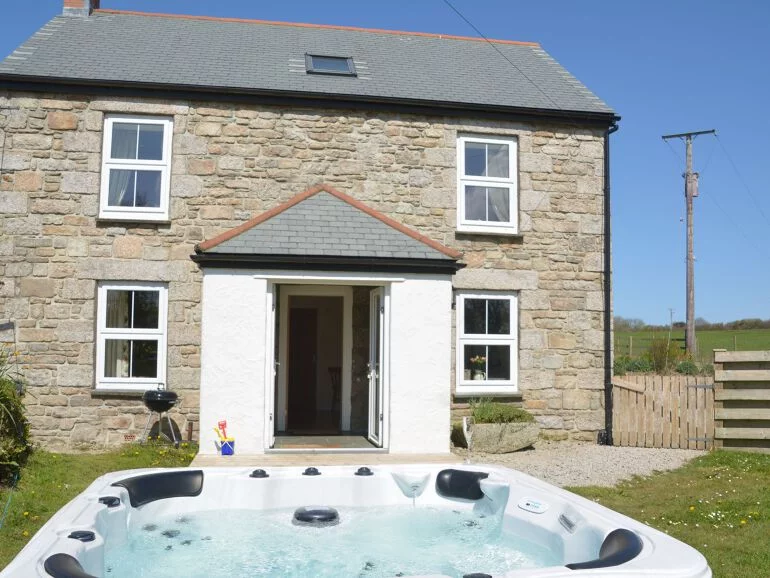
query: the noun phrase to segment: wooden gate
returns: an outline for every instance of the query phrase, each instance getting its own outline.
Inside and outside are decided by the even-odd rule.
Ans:
[[[709,376],[679,376],[639,375],[613,377],[613,444],[621,446],[693,449],[712,449],[714,442],[714,379]]]
[[[770,351],[751,351],[731,352],[723,350],[714,350],[716,412],[716,448],[770,453]]]

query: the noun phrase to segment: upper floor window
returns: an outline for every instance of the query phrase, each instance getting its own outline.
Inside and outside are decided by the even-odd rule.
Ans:
[[[458,231],[469,232],[501,234],[514,234],[518,233],[517,198],[517,142],[515,138],[458,137],[458,220],[457,225]]]
[[[101,283],[98,289],[97,302],[97,350],[96,387],[102,389],[155,389],[166,382],[167,286],[155,283],[110,283]]]
[[[171,144],[173,123],[171,119],[142,117],[110,116],[105,119],[100,208],[99,217],[109,219],[154,220],[168,220]]]
[[[456,394],[467,394],[513,393],[517,391],[517,370],[518,354],[517,337],[518,331],[517,308],[517,295],[508,293],[478,292],[458,293],[456,300],[457,322],[457,349],[456,372],[457,377]]]

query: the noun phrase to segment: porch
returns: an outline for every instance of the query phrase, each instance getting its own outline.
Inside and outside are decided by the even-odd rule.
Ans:
[[[324,184],[305,192],[234,229],[198,245],[193,259],[203,268],[201,355],[201,454],[216,455],[216,436],[211,432],[219,421],[227,420],[229,433],[236,438],[236,455],[289,452],[351,452],[449,455],[449,410],[452,298],[451,280],[460,254],[419,234]]]

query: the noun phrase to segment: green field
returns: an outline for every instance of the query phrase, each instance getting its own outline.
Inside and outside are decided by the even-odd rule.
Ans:
[[[713,359],[713,349],[725,349],[729,351],[770,350],[770,330],[764,329],[752,329],[750,330],[708,330],[696,331],[696,338],[698,354],[696,357],[702,362],[712,363]],[[647,350],[653,338],[668,339],[668,330],[643,331],[621,331],[615,332],[615,357],[624,356],[639,357]],[[676,329],[671,332],[671,338],[684,349],[684,329]]]

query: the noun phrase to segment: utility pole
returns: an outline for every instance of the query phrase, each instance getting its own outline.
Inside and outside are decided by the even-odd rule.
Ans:
[[[692,169],[692,141],[695,136],[706,134],[716,134],[716,130],[709,130],[667,135],[661,136],[665,140],[676,138],[681,138],[685,140],[686,148],[686,171],[684,175],[685,181],[685,192],[687,216],[687,262],[686,285],[686,324],[685,341],[687,353],[694,357],[696,351],[694,301],[694,253],[693,216],[693,198],[698,195],[698,173],[694,173]]]

